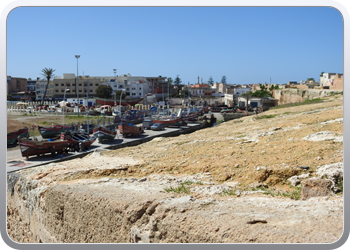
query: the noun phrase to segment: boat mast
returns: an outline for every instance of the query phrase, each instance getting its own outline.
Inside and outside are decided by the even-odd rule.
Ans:
[[[117,69],[113,69],[115,80],[116,83],[116,75]],[[116,107],[116,90],[114,90],[114,94],[115,100],[114,104]]]
[[[88,87],[88,79],[89,75],[86,75],[86,79],[87,91],[87,101],[86,99],[87,103],[87,133],[89,136],[89,110],[88,97],[88,93],[89,95],[88,90],[89,92]]]
[[[169,82],[170,82],[168,78],[168,99],[167,103],[168,101],[167,105],[168,111],[167,110],[167,115],[169,115],[169,106],[170,102],[169,97]]]
[[[190,108],[190,95],[189,82],[188,83],[188,111]]]

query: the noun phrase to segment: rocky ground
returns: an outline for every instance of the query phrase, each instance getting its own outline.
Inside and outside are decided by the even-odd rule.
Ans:
[[[217,126],[173,138],[158,138],[139,146],[107,151],[97,151],[83,158],[24,170],[12,175],[14,186],[9,185],[8,199],[8,232],[11,238],[19,242],[165,242],[282,243],[333,243],[342,235],[343,225],[342,175],[343,169],[343,97],[338,95],[327,98],[321,103],[272,110],[259,114],[225,122]]]

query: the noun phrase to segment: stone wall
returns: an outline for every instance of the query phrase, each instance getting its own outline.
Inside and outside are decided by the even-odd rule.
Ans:
[[[282,90],[274,90],[273,93],[273,97],[278,100],[278,105],[301,102],[305,101],[307,99],[313,99],[320,98],[331,95],[331,93],[337,92],[341,92],[340,91],[321,89],[284,89]]]

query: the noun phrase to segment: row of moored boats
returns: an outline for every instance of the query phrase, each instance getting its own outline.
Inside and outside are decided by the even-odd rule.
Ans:
[[[113,125],[108,126],[92,125],[88,127],[83,125],[75,126],[65,126],[53,124],[48,127],[37,126],[43,140],[39,140],[36,136],[29,137],[29,130],[27,127],[7,134],[7,144],[14,144],[19,143],[22,156],[27,158],[34,155],[38,156],[50,153],[53,157],[57,154],[72,152],[81,152],[88,149],[97,139],[99,143],[112,143],[119,132],[123,137],[132,136],[138,136],[154,123],[160,123],[164,126],[180,126],[187,125],[188,122],[197,120],[199,116],[207,112],[207,108],[195,108],[180,110],[175,114],[171,114],[169,110],[157,111],[156,108],[149,112],[145,112],[138,110],[130,110],[123,114],[115,115]],[[92,131],[93,136],[90,135]],[[33,127],[33,133],[35,128]]]

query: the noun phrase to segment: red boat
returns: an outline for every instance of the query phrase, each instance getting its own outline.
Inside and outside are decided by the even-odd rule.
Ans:
[[[56,153],[60,154],[65,151],[68,151],[69,142],[66,140],[55,140],[51,139],[38,141],[36,138],[32,139],[27,139],[21,138],[23,139],[19,139],[19,143],[21,152],[23,157],[29,158],[29,156],[35,155],[39,156],[50,152],[53,157]]]
[[[152,117],[152,121],[155,123],[160,123],[164,125],[165,126],[173,125],[173,124],[181,122],[183,118],[180,115],[179,117],[175,116],[166,116],[162,117],[156,118],[153,119]]]
[[[133,124],[132,123],[128,124],[123,123],[119,125],[118,124],[118,128],[123,137],[124,138],[128,136],[137,136],[143,132],[144,130],[143,126],[136,126]]]
[[[130,105],[132,106],[138,103],[143,100],[143,97],[139,97],[127,99],[122,99],[120,103],[120,100],[107,99],[98,97],[95,97],[96,102],[102,105],[106,105],[115,106],[115,102],[117,106],[118,105],[126,106]]]
[[[23,137],[27,137],[29,135],[28,132],[28,128],[26,127],[22,129],[20,129],[18,130],[7,134],[7,144],[13,144],[17,142],[18,138],[18,136]]]
[[[91,144],[95,142],[97,138],[93,137],[91,137],[87,134],[85,134],[77,132],[68,131],[66,132],[62,132],[61,135],[61,140],[67,140],[69,143],[69,150],[74,152],[75,151],[79,152],[80,150],[88,150],[91,145]],[[80,142],[81,143],[81,149],[80,147]]]

